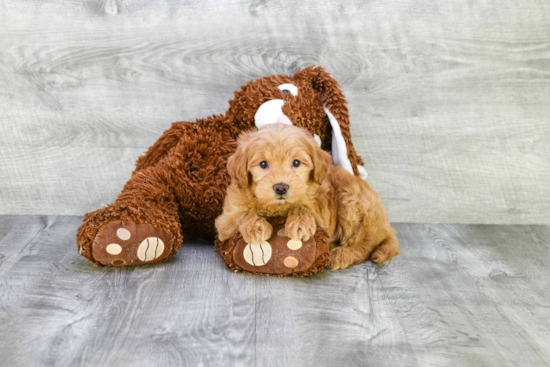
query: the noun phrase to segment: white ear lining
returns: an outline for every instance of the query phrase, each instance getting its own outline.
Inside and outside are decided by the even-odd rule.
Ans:
[[[354,174],[353,169],[351,163],[348,158],[347,146],[342,134],[340,126],[338,122],[332,113],[324,106],[324,110],[328,117],[332,128],[332,152],[333,162],[335,165],[339,165],[344,169],[353,175]]]
[[[317,143],[320,148],[322,145],[321,139],[319,135],[315,134],[314,135],[314,139]]]

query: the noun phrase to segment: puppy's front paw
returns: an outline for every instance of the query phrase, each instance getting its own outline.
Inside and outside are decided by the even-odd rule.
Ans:
[[[295,218],[288,218],[285,225],[285,229],[286,235],[292,239],[306,241],[315,234],[316,230],[316,225],[315,218],[310,215],[302,215]]]
[[[249,221],[240,225],[239,229],[241,233],[244,240],[248,243],[261,243],[268,240],[271,237],[273,229],[271,225],[264,218],[258,217],[259,218],[249,220]]]

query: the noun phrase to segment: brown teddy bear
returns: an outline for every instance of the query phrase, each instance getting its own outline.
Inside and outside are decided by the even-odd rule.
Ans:
[[[258,128],[266,124],[280,122],[307,128],[314,136],[320,146],[332,153],[334,163],[356,175],[366,176],[361,157],[357,154],[351,141],[349,118],[346,102],[337,82],[321,67],[310,67],[300,70],[293,76],[269,76],[244,84],[229,103],[229,108],[224,115],[216,115],[193,122],[175,122],[137,162],[135,171],[114,203],[104,208],[86,214],[77,234],[77,247],[80,254],[96,265],[115,266],[139,265],[163,261],[174,255],[181,246],[183,234],[214,240],[215,232],[214,219],[221,214],[225,195],[230,179],[226,169],[227,158],[236,151],[238,135],[243,131]]]

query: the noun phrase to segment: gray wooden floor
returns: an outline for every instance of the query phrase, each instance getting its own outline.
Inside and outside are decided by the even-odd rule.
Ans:
[[[403,254],[382,268],[367,262],[343,271],[326,271],[315,277],[301,279],[285,278],[280,279],[230,273],[209,243],[195,241],[185,245],[175,258],[167,263],[133,268],[95,268],[75,251],[75,232],[82,217],[28,216],[0,216],[0,364],[4,366],[150,366],[241,365],[276,366],[550,366],[550,226],[451,225],[447,224],[395,224]]]

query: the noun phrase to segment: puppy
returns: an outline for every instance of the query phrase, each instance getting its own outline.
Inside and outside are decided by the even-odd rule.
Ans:
[[[279,216],[286,217],[285,232],[291,239],[306,240],[313,236],[318,225],[327,231],[331,239],[331,257],[329,269],[342,269],[369,259],[378,264],[399,253],[398,242],[393,229],[390,225],[385,207],[380,197],[364,180],[345,171],[341,167],[332,165],[332,157],[319,147],[309,132],[301,128],[277,123],[264,126],[258,131],[245,133],[240,136],[235,154],[228,159],[227,168],[232,180],[223,205],[223,213],[215,221],[220,241],[224,241],[240,232],[247,243],[260,243],[270,238],[273,230],[266,218]]]

